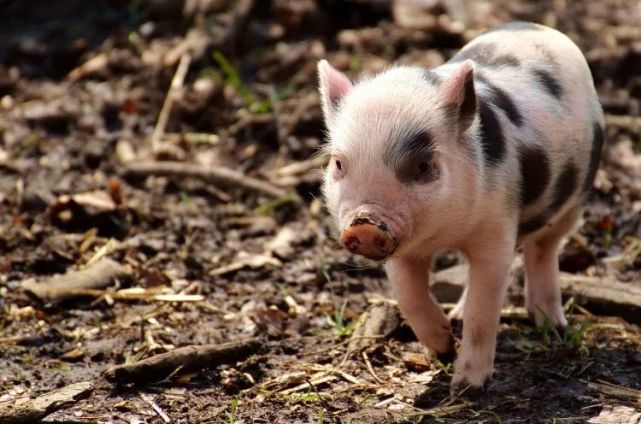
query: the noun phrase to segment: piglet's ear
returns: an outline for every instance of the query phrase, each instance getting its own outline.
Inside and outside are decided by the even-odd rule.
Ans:
[[[348,78],[342,73],[334,68],[325,60],[320,60],[318,64],[319,88],[323,111],[327,125],[331,124],[335,116],[337,106],[341,100],[348,92],[352,88],[352,84]]]
[[[478,105],[474,85],[473,64],[469,59],[460,64],[458,68],[449,76],[443,82],[441,86],[441,96],[446,105],[452,108],[455,114],[454,118],[458,124],[461,132],[465,131],[472,124]]]

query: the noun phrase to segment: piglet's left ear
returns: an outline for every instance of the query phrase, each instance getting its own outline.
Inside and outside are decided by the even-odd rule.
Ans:
[[[334,68],[325,60],[318,61],[319,90],[321,97],[322,107],[326,122],[328,126],[332,123],[335,117],[337,105],[340,101],[348,92],[352,88],[352,84],[348,78],[342,73]]]
[[[477,108],[477,98],[474,86],[474,79],[473,62],[466,60],[460,64],[456,70],[444,80],[441,86],[441,96],[446,105],[451,106],[457,115],[454,118],[458,124],[461,132],[465,131],[472,124]]]

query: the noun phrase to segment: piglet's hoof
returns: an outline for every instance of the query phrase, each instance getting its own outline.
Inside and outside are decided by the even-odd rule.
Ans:
[[[488,394],[489,388],[489,384],[487,380],[480,386],[476,386],[469,384],[465,379],[456,383],[453,382],[450,388],[450,395],[457,398],[470,400],[471,401],[477,401],[483,398]]]
[[[394,236],[390,231],[388,226],[383,220],[376,220],[369,216],[360,214],[353,219],[351,223],[341,234],[341,243],[351,252],[355,254],[359,254],[367,258],[375,260],[381,260],[387,258],[395,251],[398,246],[398,242]]]
[[[435,358],[444,365],[447,365],[453,363],[456,357],[456,344],[455,340],[453,336],[451,336],[448,350],[444,352],[440,352],[436,353]]]

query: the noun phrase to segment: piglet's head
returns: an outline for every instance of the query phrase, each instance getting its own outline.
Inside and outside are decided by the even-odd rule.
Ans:
[[[465,197],[466,184],[474,180],[468,139],[477,113],[477,102],[474,86],[472,63],[467,61],[456,65],[449,65],[441,75],[418,67],[397,67],[355,84],[324,60],[318,63],[319,87],[323,112],[329,137],[325,149],[331,159],[324,173],[323,191],[329,211],[337,222],[342,244],[353,253],[377,260],[408,252],[447,229],[452,211]]]

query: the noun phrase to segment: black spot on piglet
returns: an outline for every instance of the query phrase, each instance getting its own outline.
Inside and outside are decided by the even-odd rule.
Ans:
[[[549,72],[541,69],[533,70],[533,72],[537,80],[542,86],[546,92],[558,99],[562,96],[562,88],[558,80]]]
[[[469,59],[480,65],[488,67],[499,67],[504,66],[519,67],[521,64],[519,59],[515,56],[507,54],[496,54],[497,47],[494,43],[484,42],[480,42],[467,47],[462,50],[449,60],[449,63],[457,63]]]
[[[549,208],[550,216],[557,212],[560,208],[577,189],[578,170],[575,164],[570,159],[565,165],[556,182],[553,200]]]
[[[544,227],[550,217],[545,213],[542,214],[535,216],[528,220],[519,223],[518,228],[518,233],[519,237],[523,236],[536,231]]]
[[[424,130],[402,139],[388,144],[383,154],[383,160],[394,173],[399,181],[405,184],[413,184],[417,182],[428,182],[438,177],[438,171],[434,164],[434,143],[433,138],[429,131]],[[419,178],[417,172],[423,163],[427,167]]]
[[[503,111],[513,124],[520,127],[523,123],[523,116],[510,95],[506,91],[490,82],[484,75],[478,75],[477,79],[487,85],[490,90],[491,96],[491,102]]]
[[[525,206],[531,204],[542,195],[550,181],[550,167],[548,158],[540,148],[536,147],[522,147],[519,152],[519,157],[521,177],[521,189],[520,202],[521,206]]]
[[[496,165],[501,161],[505,153],[505,143],[504,136],[502,132],[501,126],[495,112],[486,101],[479,102],[480,130],[480,139],[484,158],[486,163],[490,165]]]
[[[439,86],[441,82],[441,79],[439,75],[434,72],[427,70],[426,69],[423,73],[423,79],[424,79],[430,84],[435,86]]]
[[[599,123],[593,123],[593,130],[591,151],[588,171],[583,186],[583,191],[588,192],[592,187],[599,164],[604,142],[604,130]]]

